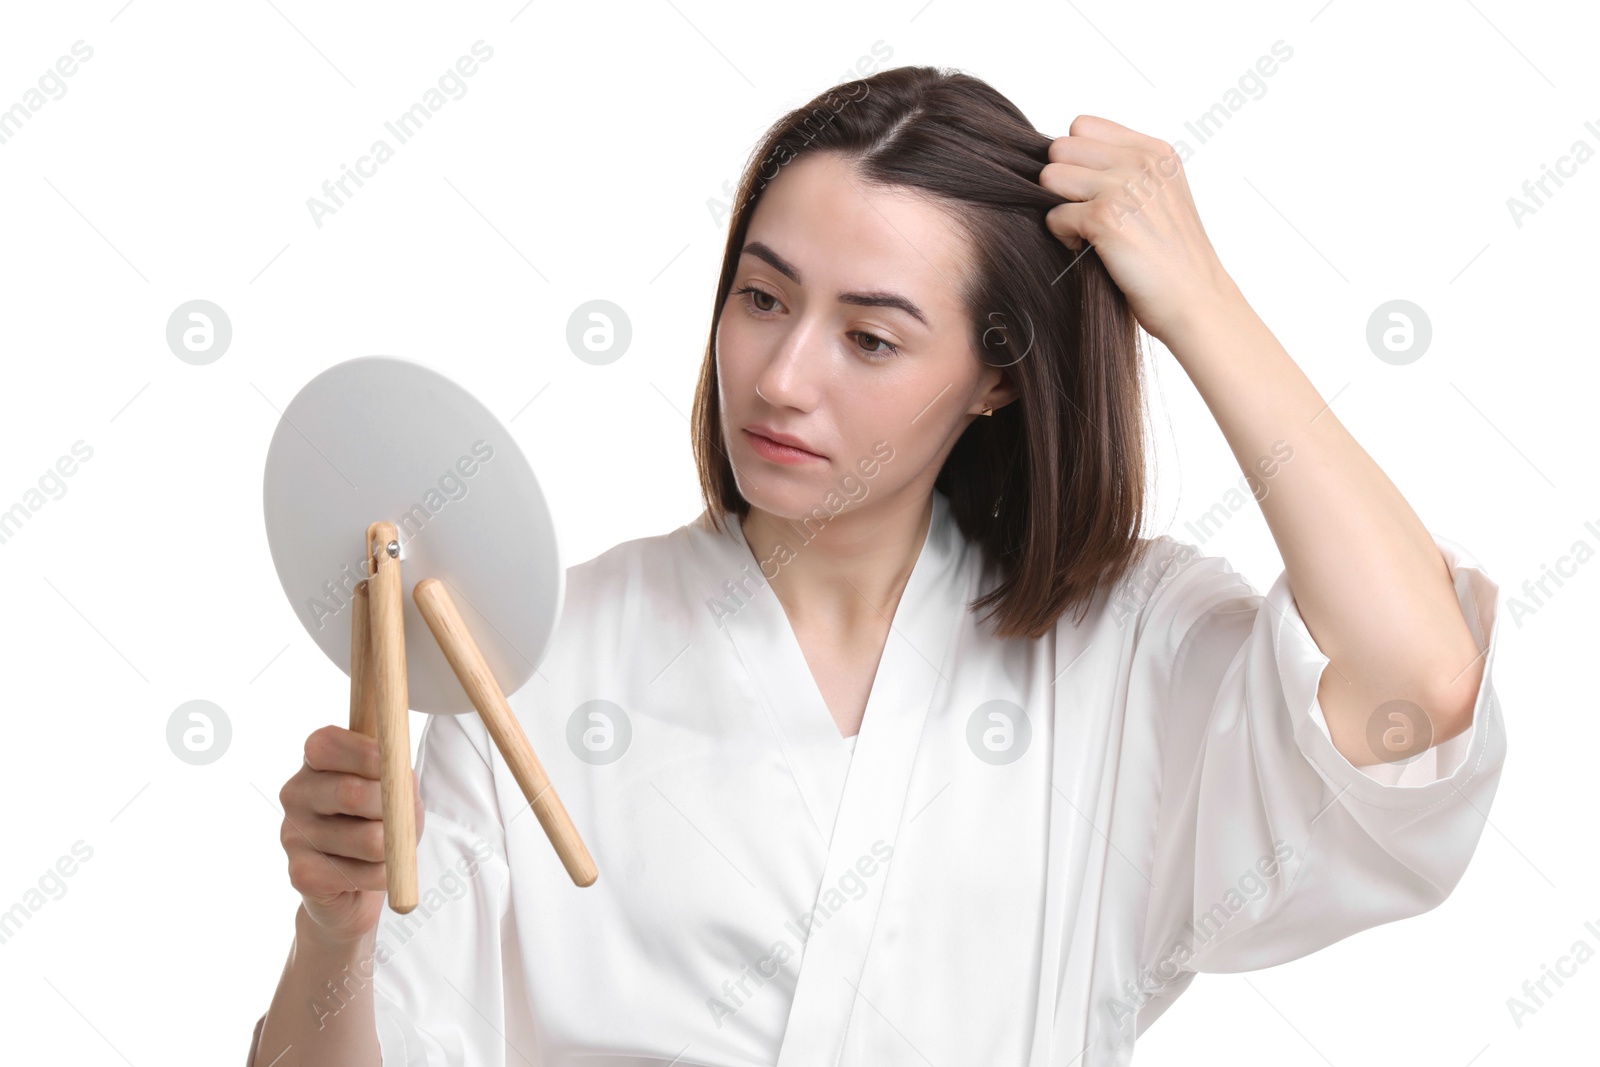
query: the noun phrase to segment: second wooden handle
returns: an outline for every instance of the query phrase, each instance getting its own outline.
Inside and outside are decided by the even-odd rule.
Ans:
[[[442,582],[434,578],[421,579],[415,586],[412,595],[421,613],[535,813],[573,882],[580,887],[590,886],[597,878],[598,871],[582,840],[559,799],[533,749]]]

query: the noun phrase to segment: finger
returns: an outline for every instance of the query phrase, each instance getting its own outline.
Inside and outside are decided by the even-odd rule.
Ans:
[[[1070,250],[1077,252],[1082,250],[1086,241],[1093,243],[1084,231],[1089,222],[1089,204],[1073,203],[1065,203],[1052,208],[1046,214],[1044,219],[1047,230],[1063,242]]]
[[[1048,163],[1040,172],[1038,181],[1042,187],[1070,201],[1081,202],[1088,201],[1096,196],[1118,191],[1109,172],[1066,163]]]
[[[1074,119],[1068,129],[1069,137],[1081,135],[1119,147],[1149,149],[1158,139],[1134,130],[1107,118],[1082,113]]]
[[[297,817],[286,816],[280,828],[280,841],[287,853],[302,849],[369,862],[382,862],[385,857],[384,822],[380,819],[340,814],[326,815],[304,812]],[[417,795],[414,808],[417,839],[421,837],[425,814],[421,799]]]
[[[1047,158],[1050,162],[1069,163],[1100,170],[1108,170],[1127,161],[1129,149],[1083,135],[1069,135],[1055,138],[1047,148]]]
[[[381,862],[373,863],[320,852],[307,848],[298,850],[290,855],[288,864],[291,884],[301,894],[328,896],[351,891],[382,891],[386,889],[386,865]]]
[[[302,845],[324,854],[373,863],[383,862],[384,858],[384,822],[348,815],[319,815],[300,822],[288,831],[290,838]]]
[[[311,812],[318,815],[348,815],[371,819],[381,819],[383,815],[381,785],[379,780],[358,775],[327,771],[313,773],[305,788],[305,800]]]
[[[333,725],[318,728],[308,737],[304,747],[304,761],[306,766],[319,771],[338,771],[375,779],[380,777],[381,763],[377,739]]]

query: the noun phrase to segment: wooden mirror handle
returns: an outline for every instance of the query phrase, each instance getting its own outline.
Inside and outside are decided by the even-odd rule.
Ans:
[[[388,907],[398,914],[410,913],[417,905],[415,796],[412,778],[404,636],[403,599],[400,560],[387,549],[392,544],[398,549],[398,531],[391,522],[374,522],[367,530],[368,559],[375,572],[368,580],[370,659],[368,675],[373,681],[376,727],[380,750],[381,786]]]
[[[431,576],[418,581],[412,592],[415,602],[541,824],[572,881],[582,888],[597,880],[597,868],[550,781],[444,584]]]

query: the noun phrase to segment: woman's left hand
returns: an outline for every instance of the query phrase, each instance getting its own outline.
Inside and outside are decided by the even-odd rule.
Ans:
[[[1168,143],[1098,116],[1080,115],[1071,124],[1068,135],[1054,139],[1038,181],[1044,188],[1073,202],[1055,206],[1045,216],[1046,227],[1072,251],[1081,252],[1085,241],[1092,245],[1144,330],[1171,347],[1173,336],[1221,302],[1241,297],[1203,229],[1177,153]]]

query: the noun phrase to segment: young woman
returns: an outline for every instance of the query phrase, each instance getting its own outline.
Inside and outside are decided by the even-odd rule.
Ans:
[[[590,889],[572,887],[476,716],[431,718],[419,746],[421,906],[380,926],[384,877],[375,741],[333,726],[317,730],[282,794],[291,880],[303,896],[293,956],[255,1043],[257,1062],[431,1065],[1125,1065],[1136,1037],[1200,973],[1268,967],[1442,902],[1473,855],[1505,758],[1502,720],[1489,683],[1497,587],[1460,546],[1430,533],[1248,306],[1207,240],[1172,148],[1111,121],[1084,115],[1053,140],[980,79],[912,66],[837,87],[776,123],[740,183],[691,422],[706,509],[694,523],[621,545],[569,571],[566,608],[541,672],[513,701],[602,874]],[[1241,465],[1286,563],[1264,599],[1227,564],[1169,536],[1139,537],[1145,496],[1139,326],[1164,343],[1198,387]]]

